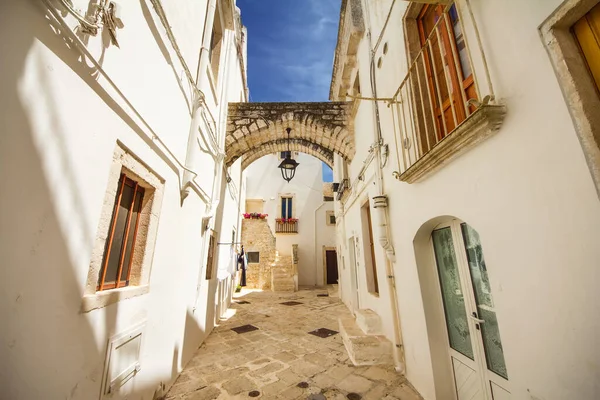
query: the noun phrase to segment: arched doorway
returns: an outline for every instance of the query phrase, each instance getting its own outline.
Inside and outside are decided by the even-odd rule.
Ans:
[[[459,400],[501,400],[510,399],[508,375],[503,351],[499,324],[496,315],[494,301],[480,237],[477,231],[466,223],[456,218],[440,218],[425,224],[415,239],[415,246],[429,339],[437,394],[439,398],[455,398]]]

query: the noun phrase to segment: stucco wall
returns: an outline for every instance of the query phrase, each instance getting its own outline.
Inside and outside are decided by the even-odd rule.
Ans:
[[[538,32],[538,27],[562,1],[558,0],[504,1],[472,1],[497,98],[508,107],[507,119],[497,135],[464,154],[421,182],[409,185],[395,180],[391,174],[398,169],[391,114],[387,107],[380,106],[383,138],[390,146],[390,158],[383,169],[384,191],[389,197],[389,217],[396,260],[393,265],[397,290],[408,378],[426,399],[436,399],[428,332],[421,293],[413,241],[423,223],[440,216],[452,216],[465,221],[478,231],[481,237],[497,313],[513,399],[592,399],[600,395],[600,372],[596,364],[600,356],[600,340],[596,333],[600,325],[597,259],[600,255],[595,233],[600,222],[600,209],[595,189],[563,97]],[[349,170],[355,187],[339,224],[338,236],[347,265],[348,256],[347,239],[355,234],[362,240],[359,208],[363,201],[378,194],[374,175],[375,162],[366,170],[364,182],[355,180],[374,138],[373,102],[361,101],[355,123],[357,153]],[[407,70],[402,19],[407,3],[397,2],[376,57],[380,56],[383,43],[388,43],[389,51],[376,71],[379,98],[392,97]],[[385,332],[391,339],[392,325],[384,269],[379,267],[380,297],[367,293],[365,286],[364,255],[361,251],[357,256],[361,308],[371,308],[382,316]],[[369,70],[369,43],[365,37],[360,44],[358,65],[362,94],[370,97]],[[362,2],[370,6],[369,30],[380,32],[391,2]],[[350,303],[350,275],[347,267],[343,271],[342,296]],[[376,256],[378,267],[384,265],[384,251],[377,245]],[[468,31],[468,40],[474,45],[473,31]],[[338,182],[341,170],[338,164],[335,170]]]
[[[298,234],[276,234],[277,250],[281,255],[291,256],[292,244],[298,244],[298,273],[299,285],[307,285],[311,286],[323,284],[323,275],[322,246],[335,246],[335,227],[326,225],[325,212],[333,208],[332,202],[323,202],[322,162],[314,157],[300,153],[296,159],[300,164],[297,169],[295,177],[288,183],[282,178],[280,170],[276,167],[280,164],[279,155],[268,155],[257,160],[247,168],[247,199],[264,199],[264,213],[269,214],[267,219],[272,231],[275,232],[275,219],[280,217],[280,194],[287,194],[294,195],[294,218],[298,218]]]
[[[132,106],[127,105],[105,78],[97,73],[45,17],[44,7],[27,1],[4,1],[0,7],[2,65],[0,111],[2,130],[0,137],[0,178],[2,185],[0,216],[0,251],[3,261],[0,283],[0,357],[5,365],[0,374],[4,397],[12,399],[63,398],[80,399],[99,398],[108,338],[145,320],[139,372],[115,398],[151,398],[159,383],[170,384],[215,323],[217,287],[227,285],[228,279],[205,281],[206,243],[201,221],[209,207],[193,191],[182,205],[179,184],[183,170],[174,160],[184,161],[190,124],[189,99],[179,70],[149,2],[122,2],[124,27],[117,32],[121,48],[106,45],[106,35],[86,39],[90,51]],[[87,313],[80,312],[92,251],[117,141],[165,182],[148,293]],[[176,35],[193,69],[197,60],[206,0],[176,10],[166,8]],[[242,88],[239,70],[230,67],[229,90],[219,90],[227,98],[234,95],[238,102]],[[218,199],[220,185],[213,185],[214,174],[202,173],[201,188],[213,199]],[[225,204],[229,238],[231,226],[238,224],[239,210],[235,200]],[[238,164],[230,174],[239,189],[241,173]],[[162,139],[172,156],[150,138],[152,132]],[[76,7],[85,10],[88,2],[76,1]],[[215,169],[211,158],[202,171]],[[230,63],[235,63],[235,51],[231,51]],[[73,19],[67,16],[68,23],[75,27]],[[214,217],[209,226],[216,227]]]

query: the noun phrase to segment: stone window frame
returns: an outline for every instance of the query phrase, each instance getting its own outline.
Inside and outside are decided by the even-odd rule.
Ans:
[[[282,207],[281,203],[283,198],[291,198],[292,200],[292,218],[296,218],[296,195],[292,193],[280,193],[278,197],[279,201],[278,201],[276,218],[282,218]]]
[[[117,142],[110,169],[108,181],[93,249],[81,307],[82,313],[105,307],[123,300],[149,293],[149,283],[153,261],[160,212],[164,191],[164,179],[157,174],[141,161],[128,149],[122,143]],[[129,286],[119,288],[97,291],[97,286],[107,241],[118,188],[119,179],[123,173],[137,182],[145,191],[131,268],[131,277]]]
[[[538,28],[542,42],[548,54],[572,120],[598,195],[600,198],[600,112],[600,98],[597,93],[594,83],[583,55],[575,38],[571,31],[572,26],[598,4],[599,0],[565,0],[560,6],[556,8],[544,22]]]
[[[332,216],[335,218],[335,213],[334,211],[327,211],[326,214],[326,225],[329,226],[336,226],[336,222],[331,223],[331,218]],[[335,220],[334,218],[334,222]]]

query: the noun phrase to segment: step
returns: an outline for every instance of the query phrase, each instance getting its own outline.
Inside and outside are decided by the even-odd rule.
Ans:
[[[370,309],[360,309],[355,311],[356,321],[357,325],[365,334],[372,335],[381,335],[382,333],[381,320],[380,316]]]
[[[393,345],[384,335],[368,335],[362,331],[353,318],[339,318],[339,327],[341,336],[349,357],[354,365],[393,365]]]

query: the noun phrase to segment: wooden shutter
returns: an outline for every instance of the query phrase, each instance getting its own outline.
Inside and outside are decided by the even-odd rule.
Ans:
[[[598,4],[587,14],[573,26],[573,30],[581,49],[597,88],[600,92],[600,4]]]
[[[208,280],[212,279],[213,275],[214,265],[215,241],[215,232],[211,230],[211,232],[209,238],[209,243],[207,260],[206,269],[206,279]]]

